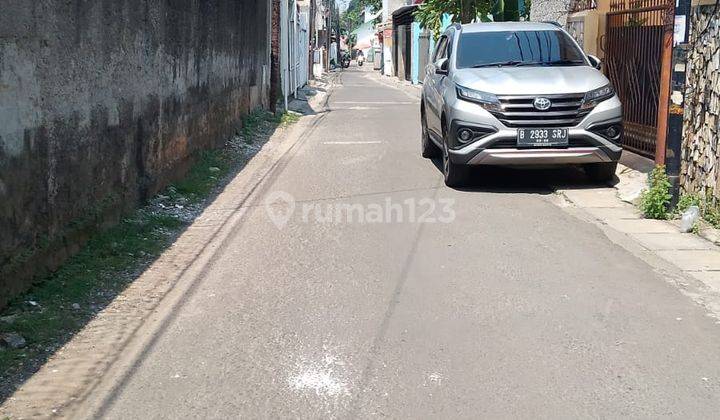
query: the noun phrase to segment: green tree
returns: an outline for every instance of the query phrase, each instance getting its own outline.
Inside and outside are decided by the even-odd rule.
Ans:
[[[519,21],[520,19],[519,0],[498,0],[495,4],[493,12],[493,21]]]
[[[516,21],[520,19],[519,6],[518,0],[425,0],[415,12],[415,18],[421,25],[430,30],[438,37],[442,28],[443,15],[448,13],[452,18],[453,22],[468,23],[478,20],[483,21],[489,21],[488,17],[491,13],[494,21]],[[525,0],[526,9],[529,10],[529,0]]]
[[[366,7],[370,7],[374,11],[380,10],[382,6],[382,0],[350,0],[347,8],[342,14],[340,18],[341,27],[341,31],[343,34],[348,36],[364,22],[364,17],[363,13]]]

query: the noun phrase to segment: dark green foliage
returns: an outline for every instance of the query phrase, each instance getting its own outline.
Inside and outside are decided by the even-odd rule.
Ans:
[[[519,20],[517,3],[512,6],[508,2],[507,6],[503,1],[487,0],[425,0],[415,13],[415,18],[424,27],[430,30],[437,38],[440,34],[442,26],[442,19],[444,14],[452,15],[453,22],[465,23],[469,23],[476,20],[484,21],[488,21],[488,17],[492,12],[494,20],[498,21],[503,20]]]

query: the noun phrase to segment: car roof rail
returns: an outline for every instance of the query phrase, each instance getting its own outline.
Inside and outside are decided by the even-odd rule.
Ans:
[[[459,30],[463,29],[462,28],[462,25],[459,23],[456,22],[452,24],[452,26]]]
[[[555,21],[543,21],[540,23],[550,24],[555,26],[558,27],[562,28],[562,26],[559,22]]]

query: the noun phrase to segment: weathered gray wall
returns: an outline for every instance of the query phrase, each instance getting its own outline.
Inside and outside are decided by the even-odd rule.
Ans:
[[[711,18],[714,6],[702,6],[694,9],[692,19],[693,34],[691,32],[690,42],[694,47],[689,51],[687,73],[687,88],[685,96],[685,104],[682,151],[681,184],[685,192],[703,194],[716,199],[720,198],[720,149],[718,145],[718,136],[720,132],[720,17]],[[703,35],[699,36],[705,28],[709,28]]]
[[[557,22],[564,27],[566,22],[572,0],[532,0],[530,11],[530,21],[552,21]]]
[[[269,1],[257,0],[0,0],[0,308],[9,296],[28,286],[28,278],[42,267],[53,268],[74,251],[97,223],[112,223],[127,210],[183,173],[197,151],[220,145],[236,128],[242,116],[250,109],[267,105]]]

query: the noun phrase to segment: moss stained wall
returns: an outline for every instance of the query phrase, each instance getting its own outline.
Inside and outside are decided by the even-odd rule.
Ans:
[[[26,288],[37,273],[54,268],[70,255],[98,225],[114,223],[125,212],[184,173],[196,152],[218,146],[235,131],[242,116],[255,107],[267,107],[269,75],[269,0],[0,0],[0,249],[0,308],[9,297]]]

